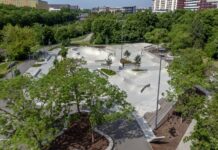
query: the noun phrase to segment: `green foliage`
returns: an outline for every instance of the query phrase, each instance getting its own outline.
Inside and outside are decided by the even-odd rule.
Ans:
[[[101,71],[110,76],[116,75],[116,72],[112,70],[106,69],[101,69]]]
[[[133,109],[125,100],[126,96],[125,92],[122,91],[116,86],[111,85],[107,80],[88,70],[80,67],[80,65],[85,63],[81,60],[66,59],[56,64],[56,68],[51,70],[48,75],[38,80],[33,80],[22,76],[16,77],[10,80],[0,80],[0,99],[5,100],[6,106],[0,108],[0,135],[3,135],[8,139],[0,142],[0,149],[32,149],[36,150],[41,149],[46,149],[49,145],[64,128],[68,126],[70,121],[74,121],[69,115],[72,111],[73,106],[77,106],[77,110],[80,115],[80,110],[82,106],[90,111],[89,115],[89,119],[93,129],[95,126],[106,122],[115,120],[119,118],[128,116]],[[118,109],[114,113],[114,108]]]
[[[92,24],[92,31],[94,34],[93,38],[94,43],[102,44],[109,43],[119,43],[125,41],[133,42],[138,41],[142,41],[143,37],[145,33],[150,31],[155,27],[157,19],[157,16],[150,11],[145,11],[147,12],[141,12],[134,14],[129,14],[122,16],[119,15],[121,14],[114,14],[116,15],[110,14],[103,14],[98,16],[97,15]]]
[[[169,82],[172,87],[173,87],[173,91],[178,95],[184,94],[183,93],[187,90],[191,89],[196,85],[200,85],[205,86],[206,82],[206,78],[205,80],[206,75],[205,72],[207,68],[208,64],[207,62],[203,62],[204,56],[200,50],[190,49],[186,49],[182,50],[179,56],[175,57],[174,61],[171,63],[168,69],[169,74],[171,78],[171,79]]]
[[[141,56],[139,55],[137,55],[134,60],[135,60],[135,64],[138,66],[140,66],[141,62]]]
[[[189,136],[188,140],[192,140],[192,149],[218,149],[218,120],[217,122],[218,114],[217,108],[218,106],[218,96],[216,93],[215,95],[212,100],[213,101],[207,102],[209,103],[208,106],[204,107],[201,111],[197,118],[197,124],[195,127],[194,131],[190,137]]]
[[[8,68],[7,70],[9,63],[0,63],[0,78],[3,78],[8,71]]]
[[[59,27],[61,28],[57,28],[57,30],[55,34],[55,39],[60,43],[69,38],[69,34],[67,28],[65,27]]]
[[[3,51],[4,50],[0,50],[0,63],[2,63],[5,59],[5,55]]]
[[[175,53],[176,52],[180,49],[184,49],[190,47],[192,47],[192,40],[193,42],[191,35],[191,33],[189,33],[190,28],[189,25],[181,24],[177,24],[173,26],[171,32],[170,31],[169,36],[171,43],[170,41],[170,46],[171,50]]]
[[[124,56],[127,58],[129,58],[131,55],[131,53],[127,50],[124,52]]]
[[[111,58],[110,59],[110,55],[106,60],[106,65],[110,68],[113,62]]]
[[[10,24],[15,25],[19,25],[23,27],[26,26],[31,26],[35,23],[37,23],[51,26],[56,24],[60,24],[70,22],[77,20],[78,14],[76,11],[67,9],[63,9],[60,11],[55,12],[51,12],[44,10],[40,10],[32,8],[26,8],[28,7],[23,8],[19,8],[14,6],[2,5],[0,5],[0,29],[4,27],[5,25]]]
[[[218,53],[218,37],[217,39],[218,35],[218,29],[215,28],[213,31],[213,34],[208,41],[208,42],[205,47],[205,51],[206,53],[209,57],[213,57],[214,55],[214,54]]]
[[[19,76],[21,73],[19,69],[15,69],[14,71],[14,75],[17,76]]]
[[[151,31],[152,32],[147,32],[144,36],[145,42],[152,43],[157,43],[157,44],[161,43],[165,43],[169,41],[168,38],[168,31],[166,29],[162,28],[157,28]]]
[[[195,93],[197,92],[192,89],[186,91],[184,91],[186,92],[178,97],[178,101],[176,105],[176,111],[182,114],[182,117],[187,118],[192,118],[196,117],[197,114],[201,112],[201,111],[204,106],[205,101],[205,97],[201,96]]]
[[[36,31],[38,40],[39,42],[40,40],[40,45],[48,45],[55,44],[56,42],[56,40],[54,36],[54,32],[52,28],[51,27],[39,25],[38,24],[33,27]]]
[[[2,31],[4,36],[3,39],[2,46],[6,51],[7,56],[11,59],[13,60],[18,59],[23,59],[27,58],[28,54],[29,54],[35,51],[38,44],[36,35],[35,31],[28,27],[21,28],[17,26],[14,26],[8,25],[4,27],[3,31]]]
[[[69,50],[65,47],[63,46],[62,45],[61,50],[59,53],[63,58],[66,58],[68,51]]]

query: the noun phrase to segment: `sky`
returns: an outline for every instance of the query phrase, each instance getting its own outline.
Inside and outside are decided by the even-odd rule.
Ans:
[[[140,8],[146,7],[150,7],[151,5],[151,1],[153,0],[45,0],[49,3],[65,4],[78,5],[79,5],[80,8],[91,8],[101,6],[117,7],[128,6],[136,6]]]

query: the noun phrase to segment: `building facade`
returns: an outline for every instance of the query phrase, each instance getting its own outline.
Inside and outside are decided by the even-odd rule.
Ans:
[[[153,12],[160,12],[173,11],[177,9],[177,6],[178,0],[153,0],[153,4],[152,8]]]
[[[129,6],[127,7],[123,7],[124,14],[125,13],[135,13],[136,11],[136,6]]]
[[[104,6],[105,7],[97,7],[92,9],[92,12],[95,13],[103,13],[101,12],[108,13],[115,13],[119,12],[126,13],[133,13],[137,12],[137,10],[136,6],[132,6],[124,7],[120,8],[122,7],[118,8],[117,6],[117,8],[113,8]]]
[[[13,5],[19,7],[30,7],[40,9],[47,9],[48,11],[48,3],[46,1],[38,0],[0,0],[0,4],[11,5]]]
[[[199,9],[199,4],[201,0],[185,0],[184,3],[184,9],[187,9],[195,11]]]
[[[153,12],[160,12],[173,11],[177,9],[187,9],[195,11],[197,10],[204,9],[214,8],[218,8],[218,0],[153,0]]]

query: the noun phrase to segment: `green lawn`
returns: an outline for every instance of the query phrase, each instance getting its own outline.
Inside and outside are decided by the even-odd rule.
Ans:
[[[71,41],[72,42],[80,41],[86,38],[88,36],[86,35],[82,35],[84,36],[75,37],[77,38],[72,38]]]
[[[1,63],[0,66],[0,78],[3,78],[4,76],[8,71],[7,66],[8,68],[9,63]]]
[[[39,67],[43,65],[40,64],[35,64],[31,67]]]
[[[110,76],[116,75],[116,72],[112,70],[106,69],[101,69],[101,71]]]
[[[214,61],[214,63],[213,63],[216,68],[218,68],[218,61]]]

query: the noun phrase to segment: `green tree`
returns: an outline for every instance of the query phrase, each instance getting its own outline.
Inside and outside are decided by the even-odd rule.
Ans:
[[[144,35],[145,42],[152,43],[157,43],[155,44],[164,43],[168,42],[168,32],[167,30],[162,28],[163,29],[159,28],[155,28],[157,29],[152,30],[154,31],[148,32]]]
[[[141,64],[141,56],[139,55],[137,55],[134,60],[135,60],[135,63],[138,68]]]
[[[63,46],[62,45],[61,50],[59,53],[64,59],[66,58],[68,51],[69,50],[65,47]]]
[[[183,94],[186,90],[191,89],[196,85],[200,85],[205,86],[206,81],[205,80],[206,75],[205,72],[208,66],[208,63],[203,61],[204,57],[204,56],[200,50],[190,49],[184,49],[186,50],[181,50],[181,52],[179,56],[176,56],[174,60],[170,65],[168,69],[169,74],[171,78],[171,79],[169,82],[171,86],[172,86],[174,90],[178,95]]]
[[[37,49],[38,44],[36,36],[36,33],[31,28],[27,27],[21,28],[17,26],[7,25],[3,30],[3,35],[4,35],[3,39],[2,46],[6,51],[7,56],[11,59],[13,60],[18,59],[23,59],[27,58],[28,54],[29,54],[33,52]]]
[[[45,76],[38,80],[33,80],[22,76],[16,77],[10,80],[6,80],[0,81],[1,86],[0,91],[0,99],[3,99],[6,105],[4,106],[0,106],[0,128],[1,126],[0,134],[5,136],[8,139],[0,142],[0,148],[6,149],[32,149],[36,150],[41,149],[46,149],[49,145],[63,129],[68,127],[69,123],[71,123],[70,114],[75,111],[73,106],[77,106],[77,112],[80,113],[80,108],[85,108],[90,111],[89,115],[89,119],[93,129],[97,125],[124,117],[128,117],[129,114],[133,109],[130,104],[125,101],[126,94],[117,87],[110,84],[108,80],[100,77],[95,73],[80,67],[85,61],[79,60],[66,59],[56,64],[56,68],[52,69],[47,76]]]
[[[218,113],[217,109],[218,105],[218,96],[216,93],[211,101],[208,101],[209,104],[204,107],[199,114],[197,118],[197,124],[194,129],[194,131],[190,137],[186,140],[191,140],[192,142],[192,149],[218,149],[218,121],[217,123]]]
[[[127,59],[128,58],[132,55],[131,54],[127,49],[124,53],[124,57],[125,55]]]
[[[111,58],[109,56],[106,60],[106,63],[109,69],[110,69],[113,62]]]
[[[192,47],[192,43],[193,39],[192,40],[191,33],[189,31],[190,26],[189,25],[181,24],[175,24],[177,25],[173,25],[172,29],[169,33],[169,37],[171,41],[169,46],[173,53],[174,51],[174,53],[178,52],[179,49],[183,49],[187,48]]]
[[[5,136],[6,140],[0,143],[0,148],[6,149],[42,149],[45,143],[49,142],[54,139],[54,138],[57,133],[50,119],[45,114],[46,111],[42,109],[43,108],[37,105],[35,100],[32,100],[27,91],[29,90],[32,83],[30,79],[20,76],[21,77],[14,78],[10,80],[5,80],[1,82],[1,86],[0,93],[1,93],[0,97],[6,105],[0,107],[0,128],[1,126],[0,134]]]
[[[55,34],[55,38],[57,42],[58,41],[60,43],[66,40],[67,39],[71,38],[70,37],[68,30],[66,27],[61,27],[57,28],[57,30]]]

